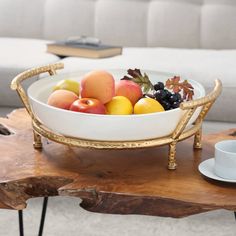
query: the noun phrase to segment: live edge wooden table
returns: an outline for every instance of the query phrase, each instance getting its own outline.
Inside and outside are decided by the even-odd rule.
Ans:
[[[235,130],[230,130],[220,133],[203,136],[203,150],[193,150],[191,139],[179,143],[177,147],[177,158],[178,166],[177,170],[171,171],[166,168],[168,147],[159,147],[146,149],[126,150],[98,150],[74,148],[59,144],[43,139],[43,147],[42,151],[35,150],[32,145],[31,119],[24,109],[19,109],[10,114],[7,118],[0,118],[0,208],[21,210],[26,207],[26,201],[31,198],[60,195],[77,197],[82,199],[81,208],[94,212],[120,214],[137,214],[172,217],[183,217],[198,213],[220,209],[236,211],[236,184],[219,182],[203,177],[198,170],[198,166],[203,160],[214,157],[214,144],[218,141],[225,139],[235,139]]]

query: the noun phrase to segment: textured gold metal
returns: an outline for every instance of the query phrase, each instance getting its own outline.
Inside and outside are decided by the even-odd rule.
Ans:
[[[169,146],[168,162],[168,169],[171,170],[175,170],[177,166],[176,159],[176,147],[177,141],[174,141],[170,143]]]
[[[41,136],[34,130],[33,129],[34,140],[33,145],[35,149],[42,149],[42,145]]]
[[[216,101],[214,100],[211,102],[209,102],[204,105],[201,111],[201,112],[198,117],[196,121],[196,123],[202,122],[210,109],[214,103]]]
[[[178,138],[186,127],[188,123],[196,109],[196,107],[192,108],[188,109],[190,110],[185,111],[185,113],[180,121],[177,126],[172,135],[172,137],[175,141]]]
[[[27,111],[30,115],[33,120],[35,119],[29,103],[28,97],[20,83],[29,78],[40,75],[40,74],[48,72],[51,75],[53,75],[57,69],[63,69],[64,67],[63,63],[55,63],[57,64],[48,65],[31,69],[21,73],[14,78],[11,83],[11,88],[12,90],[16,90],[24,105]]]
[[[56,63],[58,64],[49,65],[32,69],[26,71],[18,75],[12,80],[11,84],[11,88],[12,90],[16,90],[22,101],[27,111],[31,117],[32,121],[39,124],[40,122],[36,119],[32,110],[31,109],[29,102],[28,97],[23,88],[21,85],[21,82],[29,78],[40,75],[41,73],[45,73],[47,72],[51,75],[55,75],[57,69],[61,69],[65,66],[61,63]],[[34,138],[33,145],[35,149],[42,149],[42,144],[41,137],[34,129],[33,132],[33,136]]]
[[[17,91],[21,99],[32,119],[32,124],[34,135],[34,147],[38,149],[42,148],[41,136],[53,141],[70,146],[98,149],[130,149],[154,147],[155,146],[169,145],[168,164],[168,169],[175,170],[177,165],[175,156],[177,142],[188,138],[194,135],[195,136],[194,143],[194,148],[201,148],[201,133],[202,121],[213,104],[222,91],[222,84],[220,80],[216,80],[214,90],[204,97],[191,101],[181,103],[180,107],[185,113],[172,134],[166,137],[146,140],[128,141],[103,141],[89,140],[78,138],[64,136],[56,133],[43,125],[36,117],[31,109],[27,96],[21,84],[22,81],[37,75],[47,72],[51,75],[55,75],[57,69],[61,69],[65,66],[61,63],[56,63],[58,64],[49,65],[32,69],[24,72],[14,78],[11,84],[11,88]],[[189,126],[189,121],[198,107],[202,109],[194,124]]]
[[[71,146],[76,146],[85,148],[102,149],[128,149],[145,148],[165,145],[173,142],[174,141],[171,137],[171,136],[154,139],[143,140],[131,141],[101,141],[82,139],[71,137],[66,137],[56,133],[50,130],[46,127],[41,124],[40,125],[33,122],[33,128],[36,132],[45,137],[49,139],[59,143],[64,144]],[[192,136],[197,132],[200,127],[200,125],[195,125],[190,128],[184,132],[178,137],[177,141],[180,141],[186,139],[191,136]]]
[[[202,126],[196,133],[194,137],[194,148],[197,149],[201,149],[202,147],[202,141],[201,143],[202,135]]]
[[[221,94],[222,90],[222,82],[218,79],[216,80],[215,81],[215,86],[212,92],[211,92],[207,95],[201,98],[194,100],[184,102],[180,104],[180,108],[184,110],[191,109],[189,108],[199,107],[204,105],[208,103],[213,104],[214,102],[218,97]]]

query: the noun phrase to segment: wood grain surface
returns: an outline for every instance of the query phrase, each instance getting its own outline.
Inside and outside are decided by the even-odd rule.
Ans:
[[[137,214],[181,217],[212,210],[221,209],[236,210],[236,184],[213,181],[202,176],[198,170],[198,166],[203,160],[214,157],[214,142],[225,139],[235,139],[235,130],[229,130],[221,133],[203,136],[203,149],[193,151],[192,144],[192,139],[181,142],[177,146],[177,155],[178,169],[174,171],[168,170],[166,166],[167,162],[168,146],[145,149],[127,150],[98,150],[75,148],[69,147],[43,139],[43,151],[34,150],[32,143],[32,132],[30,118],[24,109],[19,109],[10,114],[7,118],[0,118],[0,208],[19,209],[25,208],[27,199],[40,196],[47,196],[62,195],[78,197],[82,199],[81,205],[84,209],[95,212],[122,214]]]

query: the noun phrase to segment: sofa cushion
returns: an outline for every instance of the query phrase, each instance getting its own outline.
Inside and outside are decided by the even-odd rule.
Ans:
[[[0,36],[27,37],[40,38],[58,40],[76,35],[86,35],[99,37],[103,42],[113,44],[128,46],[146,46],[165,47],[227,49],[236,48],[236,0],[39,0],[35,1],[23,0],[18,1],[0,0]]]
[[[32,1],[24,0],[17,1],[1,0],[0,3],[0,37],[20,37],[37,38],[41,38],[43,34],[43,22],[44,14],[43,14],[45,7],[45,0]]]
[[[178,75],[180,75],[187,79],[193,79],[203,84],[207,91],[213,88],[215,79],[222,79],[224,89],[222,94],[208,116],[208,119],[215,120],[236,121],[236,110],[231,107],[232,102],[236,99],[236,68],[235,64],[236,58],[236,50],[224,50],[216,51],[218,50],[178,49],[156,48],[124,48],[123,55],[114,57],[96,60],[95,59],[75,58],[66,58],[62,60],[65,64],[65,68],[63,73],[84,69],[112,69],[123,68],[127,69],[130,68],[140,68],[144,70],[155,70],[167,72],[172,72]]]
[[[51,63],[58,61],[58,57],[54,55],[46,53],[46,41],[42,40],[28,39],[6,38],[0,38],[0,99],[0,106],[19,106],[22,104],[18,98],[15,92],[11,91],[10,87],[10,83],[13,78],[18,74],[30,68]],[[30,81],[25,83],[26,86],[33,81]]]

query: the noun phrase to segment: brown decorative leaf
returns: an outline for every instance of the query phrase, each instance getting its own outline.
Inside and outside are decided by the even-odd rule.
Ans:
[[[186,80],[185,80],[182,82],[180,82],[180,78],[179,76],[175,76],[172,78],[167,80],[165,86],[169,89],[173,91],[174,93],[178,93],[182,91],[183,91],[183,99],[188,101],[193,99],[194,91],[194,89],[190,83]]]
[[[173,78],[169,79],[166,81],[166,85],[165,86],[169,89],[176,93],[179,93],[181,90],[180,81],[180,77],[178,76],[174,76]]]
[[[133,79],[127,76],[125,76],[120,80],[131,80]]]
[[[194,89],[190,83],[186,80],[185,79],[182,83],[183,95],[183,99],[186,99],[188,102],[188,100],[192,100],[193,99],[194,91],[193,91]]]
[[[127,71],[129,76],[125,76],[120,80],[130,80],[140,85],[140,86],[144,93],[148,93],[150,91],[148,90],[153,90],[153,85],[149,79],[148,75],[145,72],[143,76],[140,70],[140,69],[135,68],[134,70],[132,69],[130,69]]]

